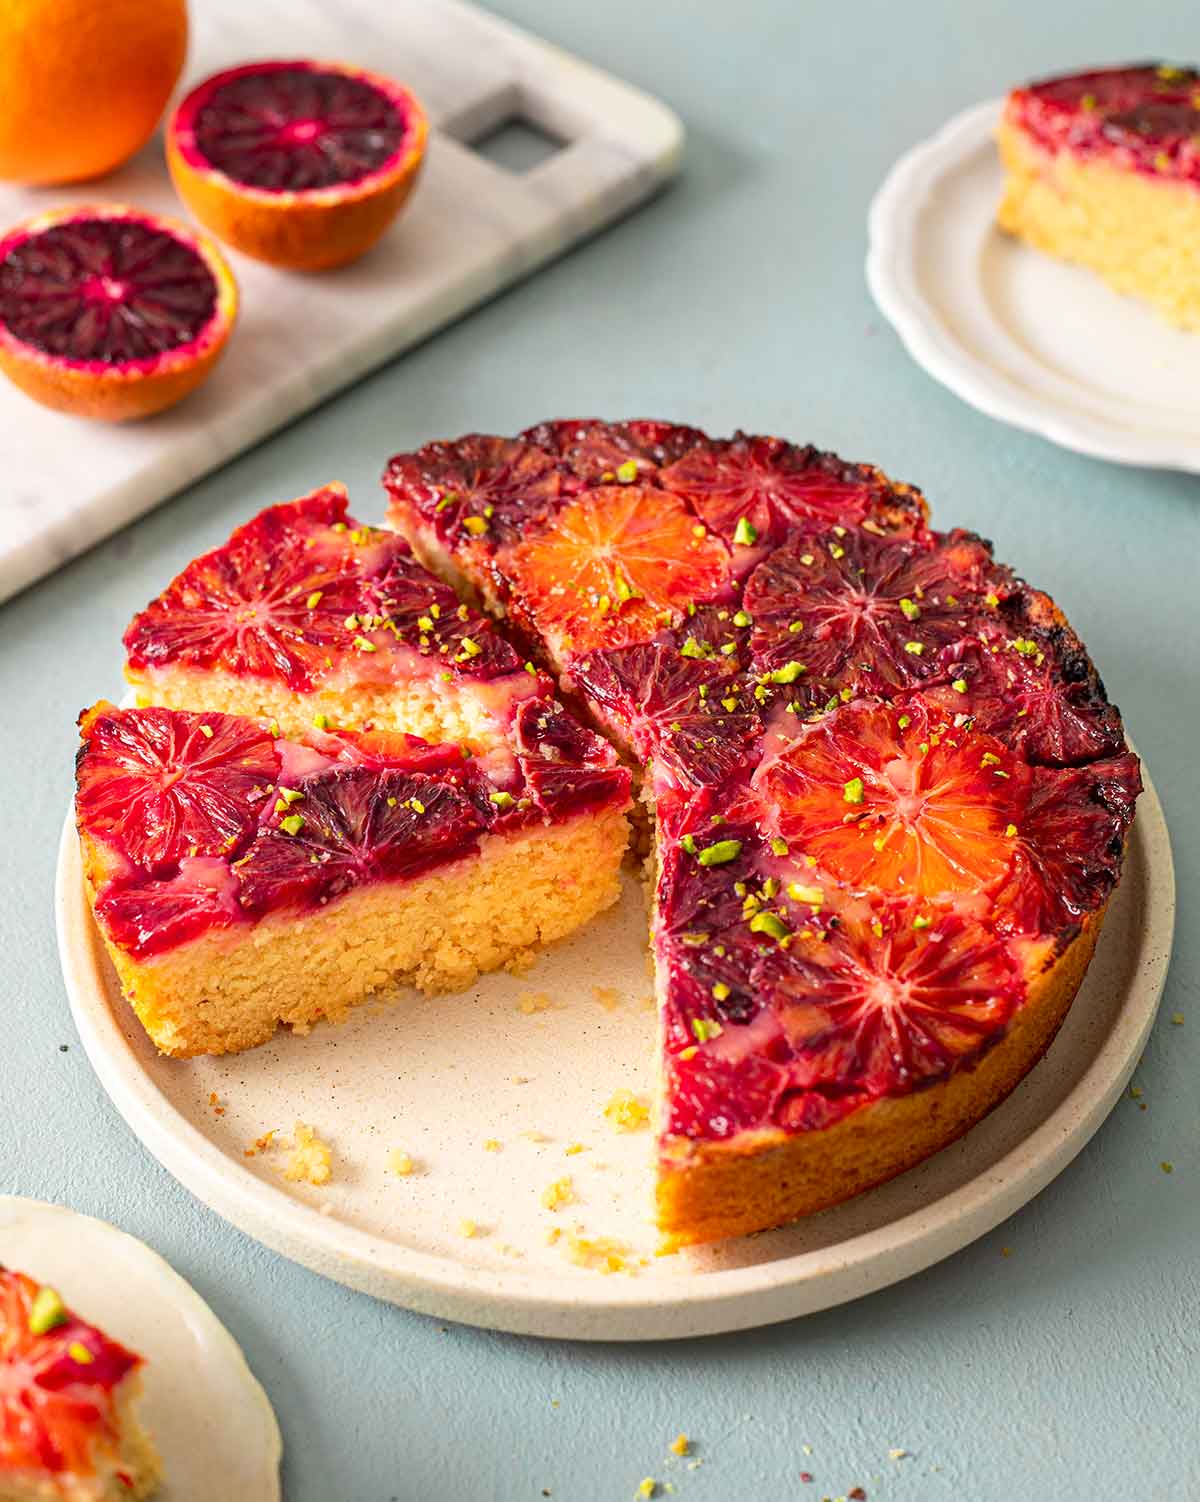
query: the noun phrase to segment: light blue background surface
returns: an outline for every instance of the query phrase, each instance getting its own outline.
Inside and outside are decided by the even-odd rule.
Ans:
[[[837,1497],[859,1483],[873,1501],[1200,1498],[1197,1246],[1200,917],[1200,479],[1110,467],[1071,455],[977,415],[915,368],[870,303],[862,278],[867,202],[895,157],[958,110],[1028,75],[1105,59],[1200,57],[1193,8],[1166,1],[1101,7],[1088,0],[1020,0],[995,8],[953,0],[862,0],[849,4],[505,0],[501,12],[672,101],[691,129],[686,176],[656,204],[222,471],[0,611],[1,929],[8,1021],[0,1038],[0,1189],[66,1202],[144,1237],[189,1278],[240,1338],[282,1421],[288,1502],[500,1501],[621,1502],[647,1474],[674,1481],[680,1502]],[[195,1202],[141,1148],[106,1099],[74,1038],[56,957],[50,902],[55,848],[69,789],[76,711],[119,686],[122,626],[179,566],[260,506],[341,477],[365,518],[381,516],[377,474],[390,451],[471,428],[512,431],[545,416],[662,415],[725,432],[738,425],[813,440],[924,486],[940,523],[970,526],[995,539],[998,554],[1055,594],[1090,647],[1155,777],[1173,830],[1181,899],[1176,953],[1160,1022],[1138,1074],[1149,1110],[1126,1100],[1062,1178],[1009,1223],[937,1268],[850,1307],[760,1332],[650,1349],[541,1343],[440,1325],[339,1288],[262,1250]],[[703,1467],[664,1466],[667,1443],[682,1428],[695,1437]]]

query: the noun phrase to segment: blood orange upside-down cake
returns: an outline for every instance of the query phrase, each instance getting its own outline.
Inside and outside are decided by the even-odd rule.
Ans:
[[[358,1002],[404,981],[430,991],[467,985],[482,971],[525,962],[537,946],[567,934],[616,899],[628,828],[629,776],[607,743],[564,711],[546,680],[482,619],[418,566],[402,538],[355,524],[338,487],[266,511],[183,572],[128,628],[129,675],[143,703],[126,711],[101,702],[82,716],[76,805],[85,876],[99,928],[129,1000],[160,1051],[180,1056],[241,1050],[267,1040],[281,1021],[303,1031],[319,1020],[340,1020]]]
[[[133,1410],[140,1392],[142,1359],[69,1310],[56,1290],[15,1271],[0,1267],[0,1502],[125,1502],[150,1496],[159,1481],[160,1464],[152,1444]]]
[[[547,666],[629,758],[644,764],[643,797],[655,815],[652,939],[661,1021],[658,1218],[669,1246],[760,1230],[833,1204],[898,1173],[960,1135],[1009,1093],[1052,1041],[1084,976],[1116,881],[1140,783],[1138,765],[1084,648],[1052,601],[993,560],[989,545],[965,531],[933,532],[922,495],[872,468],[770,437],[713,441],[697,430],[657,422],[544,424],[512,439],[477,434],[393,457],[386,470],[390,520],[431,568],[504,619],[507,635]]]
[[[1200,74],[1192,67],[1144,64],[1051,77],[1010,92],[996,136],[1007,179],[998,215],[1000,226],[1041,250],[1091,268],[1117,290],[1147,300],[1171,321],[1190,329],[1200,328]]]

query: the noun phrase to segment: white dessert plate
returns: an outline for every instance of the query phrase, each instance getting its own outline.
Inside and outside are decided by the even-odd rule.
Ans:
[[[653,1143],[648,1130],[619,1132],[603,1114],[619,1088],[650,1098],[656,1038],[641,887],[630,879],[619,906],[542,956],[526,976],[491,975],[460,995],[367,1004],[347,1023],[277,1040],[241,1055],[180,1061],[159,1056],[121,996],[87,907],[72,815],[63,830],[57,882],[58,933],[65,980],[80,1037],[106,1090],[148,1149],[203,1202],[267,1246],[345,1284],[418,1311],[513,1332],[582,1339],[661,1340],[747,1328],[823,1309],[891,1284],[958,1250],[1018,1209],[1068,1164],[1097,1129],[1126,1086],[1150,1030],[1166,975],[1174,922],[1174,880],[1168,835],[1159,801],[1147,777],[1122,879],[1084,986],[1051,1050],[1007,1101],[965,1138],[886,1186],[789,1228],[667,1257],[655,1257],[651,1211]],[[333,1151],[333,1178],[321,1187],[284,1180],[295,1122],[312,1126]],[[609,1273],[575,1262],[607,1239],[624,1244],[628,1270]],[[546,1191],[566,1178],[575,1199],[548,1209]],[[394,1149],[412,1158],[415,1171],[402,1177],[389,1165]],[[269,1130],[280,1136],[259,1151],[255,1145]]]
[[[960,397],[997,420],[1034,432],[1070,449],[1120,463],[1200,471],[1200,336],[1175,330],[1147,307],[1110,289],[1094,274],[1046,256],[1002,233],[994,222],[1002,186],[1002,171],[992,137],[1002,102],[994,100],[965,111],[896,163],[871,204],[867,280],[875,300],[917,363]]]
[[[165,1479],[155,1502],[212,1502],[215,1476],[221,1479],[221,1495],[242,1502],[279,1502],[281,1437],[269,1399],[250,1371],[235,1340],[191,1286],[145,1244],[109,1224],[60,1206],[11,1196],[0,1196],[0,1262],[54,1287],[79,1314],[145,1357],[144,1394],[138,1409],[162,1457]]]

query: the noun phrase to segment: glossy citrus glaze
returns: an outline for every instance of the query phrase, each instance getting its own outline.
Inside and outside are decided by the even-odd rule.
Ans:
[[[873,1099],[913,1091],[974,1063],[1005,1031],[1033,977],[1112,891],[1141,779],[1086,652],[1049,601],[992,559],[989,545],[971,534],[928,530],[922,497],[872,468],[767,436],[710,440],[696,430],[653,421],[610,425],[587,420],[543,424],[512,440],[478,434],[392,459],[385,474],[394,525],[415,536],[429,534],[472,584],[519,621],[616,741],[643,764],[656,807],[659,873],[653,934],[666,1061],[665,1135],[712,1141],[767,1127],[792,1132],[828,1126]],[[618,486],[657,545],[655,568],[607,522]]]
[[[1145,64],[1057,76],[1012,91],[1006,106],[1006,118],[1049,152],[1067,151],[1082,158],[1102,158],[1116,166],[1200,185],[1200,76],[1195,69],[1164,64]]]
[[[26,1275],[0,1267],[0,1480],[8,1473],[22,1473],[29,1481],[48,1478],[59,1480],[93,1475],[99,1449],[115,1450],[118,1436],[116,1392],[126,1378],[143,1360],[68,1310],[62,1310],[61,1322],[39,1335],[29,1327],[38,1285]]]

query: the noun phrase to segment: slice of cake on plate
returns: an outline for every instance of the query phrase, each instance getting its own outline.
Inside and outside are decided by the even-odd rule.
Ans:
[[[658,1220],[670,1246],[764,1229],[838,1202],[905,1169],[961,1134],[1009,1092],[1049,1045],[1084,976],[1116,880],[1141,779],[1083,646],[1050,600],[993,561],[989,547],[970,533],[929,531],[923,498],[874,469],[773,438],[718,440],[664,423],[605,424],[594,421],[548,423],[513,440],[476,435],[393,458],[385,473],[390,519],[423,558],[508,620],[627,753],[647,766],[642,795],[656,812],[653,943],[661,1028]]]
[[[1011,91],[996,135],[1007,178],[998,216],[1001,227],[1042,251],[1093,269],[1117,290],[1146,300],[1172,322],[1189,329],[1200,328],[1200,76],[1195,69],[1164,64],[1145,64],[1054,76]]]
[[[57,1291],[21,1273],[0,1266],[0,1502],[126,1502],[151,1496],[159,1481],[160,1461],[135,1412],[141,1386],[142,1359],[67,1308]]]
[[[342,1020],[354,1004],[403,982],[430,991],[464,987],[482,971],[526,962],[536,947],[568,933],[616,900],[628,829],[629,777],[608,745],[546,697],[515,702],[504,742],[477,756],[458,743],[434,744],[392,731],[308,730],[296,738],[282,738],[259,719],[155,707],[122,710],[102,702],[81,716],[76,808],[86,882],[99,928],[129,1001],[160,1051],[180,1056],[245,1049],[267,1040],[281,1021],[303,1032],[319,1019]]]

